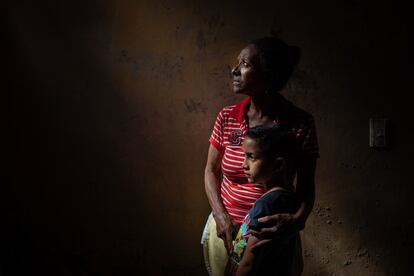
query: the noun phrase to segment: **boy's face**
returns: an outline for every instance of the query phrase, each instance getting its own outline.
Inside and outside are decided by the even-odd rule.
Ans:
[[[246,137],[243,144],[243,148],[245,155],[245,159],[243,163],[243,168],[246,175],[250,183],[265,184],[270,180],[275,172],[276,168],[275,160],[264,155],[260,148],[259,144],[250,138]]]

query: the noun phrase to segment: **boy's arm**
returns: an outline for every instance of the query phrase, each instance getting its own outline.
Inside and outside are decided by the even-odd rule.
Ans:
[[[257,264],[259,264],[262,254],[262,249],[256,250],[255,249],[255,253],[252,252],[252,248],[258,241],[259,243],[259,239],[253,236],[250,236],[242,258],[242,259],[239,264],[236,272],[236,276],[253,275],[254,275]]]

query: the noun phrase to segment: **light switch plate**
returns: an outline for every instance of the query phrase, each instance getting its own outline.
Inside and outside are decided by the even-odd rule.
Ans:
[[[371,118],[369,121],[369,130],[370,128],[369,141],[370,147],[377,148],[383,148],[388,146],[389,138],[389,120],[384,118]]]

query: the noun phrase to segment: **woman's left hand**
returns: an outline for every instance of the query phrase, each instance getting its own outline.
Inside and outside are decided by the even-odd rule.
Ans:
[[[260,247],[273,241],[276,241],[280,239],[284,239],[296,233],[301,228],[297,225],[297,221],[292,214],[277,214],[263,217],[258,219],[259,222],[266,226],[259,231],[249,230],[250,234],[261,240],[253,246],[252,249]]]

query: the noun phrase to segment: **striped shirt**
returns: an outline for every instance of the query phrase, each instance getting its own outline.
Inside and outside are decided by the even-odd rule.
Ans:
[[[253,205],[255,201],[263,195],[266,191],[263,185],[248,182],[247,178],[243,171],[242,165],[244,160],[244,155],[242,147],[244,139],[244,135],[248,128],[247,116],[246,115],[250,102],[250,97],[244,98],[244,100],[237,104],[225,107],[220,111],[215,122],[212,134],[209,140],[212,145],[223,154],[221,166],[222,177],[221,188],[221,196],[223,204],[227,211],[235,222],[241,223],[246,215]],[[281,124],[286,125],[292,128],[300,145],[301,150],[300,155],[315,158],[319,157],[318,145],[315,127],[313,117],[309,114],[295,106],[280,95],[280,107],[279,117],[274,120],[274,124]],[[291,178],[292,183],[297,171],[291,173]]]

